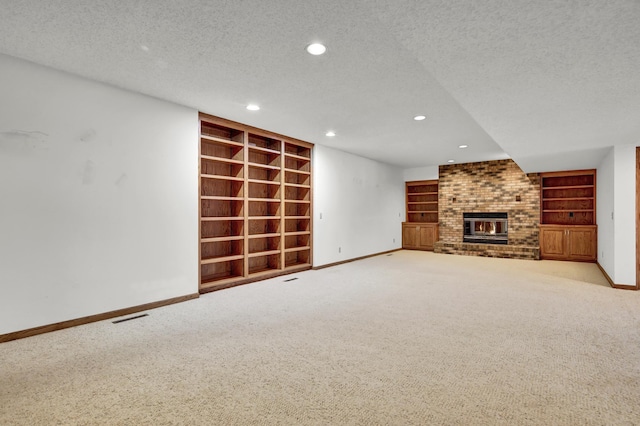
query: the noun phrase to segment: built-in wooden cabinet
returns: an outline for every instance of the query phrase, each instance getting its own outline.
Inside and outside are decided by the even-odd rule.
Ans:
[[[406,221],[402,225],[402,246],[406,249],[433,250],[435,241],[438,241],[438,180],[427,180],[425,181],[416,181],[406,182]]]
[[[576,171],[541,173],[541,190],[540,245],[541,259],[588,261],[595,262],[597,257],[596,212],[596,170],[580,170]]]
[[[410,223],[406,222],[402,224],[402,234],[403,248],[407,249],[422,250],[433,250],[435,242],[438,240],[438,223]]]
[[[541,252],[545,259],[583,261],[595,261],[597,252],[596,247],[596,230],[594,226],[553,226],[549,225],[541,228],[540,235],[540,240]]]
[[[204,114],[200,115],[200,291],[209,291],[290,272],[309,269],[312,263],[311,244],[312,239],[311,228],[312,209],[311,162],[312,144],[296,140]]]

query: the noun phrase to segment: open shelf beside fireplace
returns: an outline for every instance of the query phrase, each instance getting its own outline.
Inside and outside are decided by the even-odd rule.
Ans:
[[[428,181],[420,181],[406,182],[406,194],[407,222],[416,223],[416,222],[425,223],[438,223],[438,180],[430,180]]]
[[[541,176],[541,224],[570,225],[595,225],[595,170],[582,170],[580,171],[544,173]]]

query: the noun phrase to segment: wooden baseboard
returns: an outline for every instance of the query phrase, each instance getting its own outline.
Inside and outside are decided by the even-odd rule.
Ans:
[[[596,262],[596,264],[607,280],[612,288],[616,289],[631,290],[638,290],[637,284],[636,286],[631,285],[627,285],[615,284],[611,278],[604,269],[599,263],[600,262]]]
[[[311,268],[314,270],[324,269],[325,268],[337,266],[343,264],[368,258],[378,256],[395,252],[400,251],[403,249],[401,248],[397,248],[399,249],[395,249],[391,250],[354,258],[347,260],[342,261],[328,264],[315,267]]]
[[[0,343],[32,336],[49,332],[109,319],[117,317],[131,314],[164,306],[194,299],[199,297],[198,293],[187,295],[145,304],[108,312],[42,326],[1,335],[0,336]]]

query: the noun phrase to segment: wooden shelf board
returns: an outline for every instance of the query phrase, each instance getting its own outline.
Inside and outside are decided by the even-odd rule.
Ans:
[[[231,164],[244,165],[244,162],[240,160],[235,160],[221,157],[217,157],[206,155],[200,155],[201,159],[204,159],[214,161],[227,163]]]
[[[562,212],[594,212],[594,209],[555,209],[551,210],[543,210],[543,213]]]
[[[241,254],[239,255],[224,256],[212,258],[205,258],[201,259],[201,265],[216,263],[238,260],[244,259],[244,255]]]
[[[221,180],[234,181],[243,182],[244,178],[235,177],[219,175],[201,174],[201,178],[210,179],[216,179]]]
[[[310,204],[311,202],[312,201],[306,200],[302,200],[288,199],[283,200],[288,203],[301,204]]]
[[[563,197],[559,198],[557,197],[555,198],[543,197],[542,201],[568,201],[589,200],[594,200],[594,197]]]
[[[274,166],[258,163],[248,162],[247,165],[251,167],[257,167],[267,169],[275,170],[279,170],[282,168],[279,166]]]
[[[222,143],[230,145],[244,148],[244,143],[229,140],[212,136],[201,134],[200,136],[201,140],[205,140],[206,141]]]
[[[200,241],[201,243],[222,242],[237,240],[241,240],[244,239],[244,236],[227,236],[223,237],[219,237],[201,238]]]
[[[285,186],[296,187],[301,188],[305,188],[310,189],[310,185],[298,184],[289,183],[285,183]]]
[[[410,224],[431,224],[437,225],[440,222],[428,221],[429,220],[425,221],[407,221],[403,223]]]
[[[306,161],[310,161],[311,160],[309,157],[301,156],[296,154],[286,153],[285,151],[285,156],[288,157],[297,159]]]
[[[244,220],[244,217],[233,216],[231,217],[224,216],[216,217],[211,216],[207,216],[205,217],[201,217],[202,222],[203,221],[220,221],[235,220],[240,221]]]
[[[280,268],[263,267],[258,269],[252,270],[249,271],[249,275],[252,277],[263,275],[267,275],[271,274],[275,271],[278,271],[282,269]]]
[[[280,185],[280,182],[278,180],[277,182],[264,180],[252,179],[248,179],[249,184],[250,183],[262,184],[279,185]]]
[[[291,172],[301,174],[309,175],[311,174],[310,172],[293,169],[285,168],[283,169],[287,172]]]
[[[269,251],[264,251],[252,253],[249,253],[248,256],[250,258],[267,256],[272,255],[279,254],[282,252],[279,250],[267,250]]]
[[[309,250],[312,247],[308,246],[302,246],[298,247],[294,247],[285,249],[285,253],[299,251]]]
[[[243,275],[236,275],[230,274],[228,275],[224,275],[219,278],[215,278],[207,280],[203,280],[200,285],[200,289],[206,289],[221,286],[227,284],[232,283],[243,277]]]
[[[418,213],[427,213],[436,214],[439,212],[436,210],[429,211],[425,210],[409,210],[408,212],[409,214]]]
[[[251,220],[280,220],[281,218],[281,216],[249,216],[248,219]]]
[[[310,216],[286,216],[283,218],[288,219],[310,219]]]
[[[409,202],[406,204],[438,204],[438,201],[422,201],[420,202]]]
[[[311,264],[307,262],[292,262],[285,264],[285,270],[296,268],[305,267],[311,267]]]
[[[406,195],[411,196],[417,195],[415,196],[422,195],[438,195],[438,192],[436,191],[434,192],[410,192]]]
[[[595,228],[598,226],[594,224],[573,224],[551,223],[540,223],[539,227],[544,228],[551,228],[555,227],[568,228]]]
[[[248,148],[251,150],[268,153],[277,155],[281,155],[281,152],[279,151],[266,148],[259,147],[257,146],[253,146],[249,145]]]
[[[546,190],[565,189],[578,189],[593,188],[596,186],[594,185],[573,185],[571,186],[542,186],[542,191]]]
[[[312,233],[310,231],[297,231],[293,232],[285,232],[284,235],[287,236],[307,235],[309,235]]]
[[[228,201],[244,201],[244,198],[240,197],[219,196],[201,196],[200,198],[203,200],[209,200]]]
[[[268,198],[247,198],[248,201],[261,202],[271,202],[280,203],[281,201],[281,199]]]
[[[248,236],[249,239],[266,238],[276,237],[280,237],[282,235],[279,233],[269,233],[267,234],[252,234]]]

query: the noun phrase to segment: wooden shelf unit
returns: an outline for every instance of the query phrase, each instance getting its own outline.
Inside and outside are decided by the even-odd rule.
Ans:
[[[596,170],[580,170],[576,171],[541,173],[541,224],[566,225],[596,225]]]
[[[402,234],[403,248],[408,249],[433,250],[434,244],[438,239],[438,180],[425,180],[423,181],[414,181],[406,182],[406,222],[403,223],[403,230]]]
[[[312,144],[201,113],[200,122],[200,291],[205,292],[282,274],[312,268]]]
[[[415,223],[438,223],[438,180],[429,180],[427,181],[418,181],[406,182],[406,222]]]
[[[596,236],[596,170],[583,170],[541,173],[540,206],[540,236],[541,258],[546,259],[591,261],[595,262],[597,257]]]

